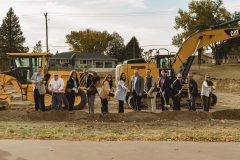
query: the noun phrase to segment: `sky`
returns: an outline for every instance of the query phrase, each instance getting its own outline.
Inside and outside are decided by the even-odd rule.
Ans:
[[[31,52],[37,41],[42,40],[43,50],[45,51],[46,42],[45,21],[44,13],[48,12],[49,44],[49,48],[51,53],[68,51],[70,47],[66,43],[66,35],[73,31],[84,30],[88,28],[95,30],[102,31],[106,30],[110,33],[117,32],[124,38],[124,43],[127,44],[133,35],[138,39],[140,46],[146,50],[153,49],[165,48],[172,52],[177,52],[178,48],[171,45],[172,37],[178,33],[178,31],[174,29],[175,19],[179,9],[187,10],[188,4],[192,0],[0,0],[0,20],[4,19],[10,7],[14,9],[15,14],[19,17],[21,28],[26,39],[26,41],[24,45],[29,47]],[[223,0],[224,5],[229,12],[240,11],[240,5],[239,0]]]

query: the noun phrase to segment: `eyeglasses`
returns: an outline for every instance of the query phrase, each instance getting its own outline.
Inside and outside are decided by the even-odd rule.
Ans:
[[[53,76],[57,76],[59,75],[55,75]]]
[[[211,77],[207,77],[205,78],[209,78]]]
[[[183,77],[179,77],[177,78],[181,78]]]

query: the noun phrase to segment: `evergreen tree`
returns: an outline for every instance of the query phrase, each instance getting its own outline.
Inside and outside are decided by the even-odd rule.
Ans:
[[[109,42],[108,47],[106,53],[108,56],[118,59],[119,62],[122,62],[124,60],[124,56],[125,50],[124,40],[118,33],[114,32],[111,36],[112,36],[112,40]]]
[[[126,46],[126,49],[125,53],[126,51],[126,56],[124,56],[124,60],[129,59],[141,58],[142,56],[141,54],[143,50],[141,49],[143,48],[140,48],[138,41],[136,38],[137,37],[132,37],[131,39]]]
[[[41,53],[42,51],[42,46],[41,41],[40,39],[36,45],[35,45],[33,49],[33,53]]]
[[[2,24],[0,28],[0,54],[1,62],[0,62],[1,66],[0,67],[5,70],[8,65],[6,63],[7,62],[6,53],[17,52],[26,52],[28,51],[28,47],[24,47],[23,44],[25,42],[25,38],[23,35],[23,33],[19,24],[19,19],[14,13],[13,9],[11,7],[10,9],[7,13],[5,18],[2,22]],[[1,63],[2,62],[6,62],[5,63]]]

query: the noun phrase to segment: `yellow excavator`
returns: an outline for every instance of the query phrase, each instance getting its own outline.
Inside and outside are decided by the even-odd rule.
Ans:
[[[10,61],[10,69],[11,70],[0,73],[0,81],[3,86],[9,84],[13,85],[17,92],[22,95],[22,99],[26,99],[32,102],[34,102],[33,93],[33,85],[31,82],[31,78],[33,74],[37,69],[38,67],[42,67],[43,70],[45,75],[45,80],[48,81],[53,73],[53,72],[58,71],[60,77],[64,79],[65,85],[69,76],[71,68],[64,68],[60,69],[52,68],[48,66],[48,62],[49,54],[47,53],[7,53],[8,56]],[[75,100],[75,104],[74,108],[77,109],[83,109],[87,102],[86,95],[83,88],[84,86],[84,76],[83,72],[79,71],[77,71],[79,80],[79,83],[81,88],[79,88],[78,95]],[[46,107],[50,106],[51,104],[51,93],[47,92],[45,96],[45,103]],[[73,54],[71,58],[71,63],[72,61],[74,65],[74,58],[77,57]]]
[[[240,36],[240,27],[222,28],[221,27],[231,24],[240,20],[240,17],[238,19],[218,25],[202,31],[198,31],[190,36],[189,38],[184,41],[178,52],[174,55],[163,55],[159,54],[161,49],[157,50],[154,55],[152,52],[154,50],[150,50],[145,54],[145,58],[133,59],[124,61],[124,63],[117,66],[116,69],[116,84],[119,79],[121,73],[124,72],[127,77],[127,85],[130,89],[130,79],[133,74],[135,68],[139,69],[141,75],[145,77],[146,75],[146,69],[149,68],[151,69],[152,73],[156,80],[160,75],[162,70],[167,70],[169,74],[168,75],[173,81],[175,78],[177,73],[181,73],[185,79],[186,83],[183,88],[183,97],[187,97],[188,86],[187,83],[187,75],[190,69],[195,56],[194,56],[198,49],[203,48],[203,47],[213,43],[235,38]],[[127,100],[130,106],[132,105],[131,91],[127,95]],[[213,95],[211,104],[212,106],[217,103],[217,99],[216,95]],[[143,101],[142,105],[146,104],[146,96],[142,101]],[[197,105],[201,105],[201,101],[199,99]]]

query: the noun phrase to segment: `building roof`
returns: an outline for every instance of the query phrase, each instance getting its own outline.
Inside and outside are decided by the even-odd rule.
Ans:
[[[56,54],[51,57],[51,59],[71,59],[71,57],[75,52],[76,54],[76,59],[93,60],[108,60],[117,61],[117,59],[111,57],[106,55],[94,53],[83,53],[77,52],[71,51],[73,52],[64,52]]]
[[[7,53],[8,56],[24,56],[28,57],[37,56],[48,56],[49,54],[44,52],[42,53]]]

